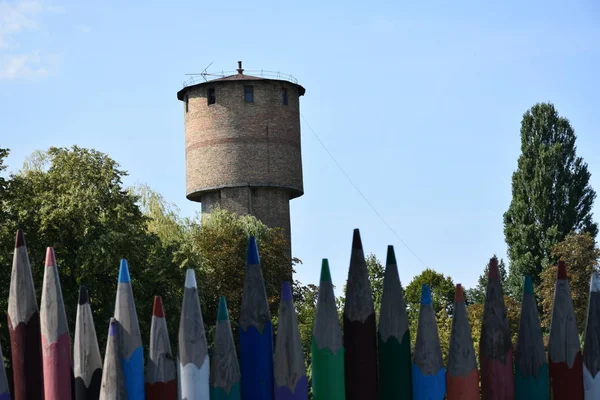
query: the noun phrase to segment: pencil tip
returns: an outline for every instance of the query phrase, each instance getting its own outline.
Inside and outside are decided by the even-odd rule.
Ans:
[[[256,239],[254,236],[251,236],[249,241],[247,259],[247,264],[252,265],[256,265],[260,264],[260,260],[258,250]]]
[[[387,265],[392,264],[396,264],[396,260],[395,255],[394,248],[392,245],[388,245],[387,250],[387,258],[386,263]]]
[[[25,245],[24,233],[23,233],[22,229],[18,229],[16,234],[15,247],[16,249]]]
[[[47,247],[45,262],[45,266],[47,267],[52,266],[56,266],[56,261],[55,257],[54,248],[52,247]]]
[[[323,259],[322,262],[320,281],[331,281],[331,278],[329,266],[328,259]]]
[[[118,324],[118,322],[114,317],[110,319],[109,332],[109,336],[117,336]]]
[[[118,282],[121,283],[130,283],[130,276],[129,271],[128,264],[127,260],[123,258],[120,262],[120,266],[119,273]]]
[[[492,257],[489,262],[488,277],[488,279],[495,279],[499,278],[498,262],[496,257]]]
[[[596,272],[593,272],[591,278],[591,291],[594,292],[600,292],[600,273]]]
[[[557,279],[568,279],[565,262],[562,260],[561,259],[558,263]]]
[[[290,283],[288,281],[284,281],[282,284],[281,295],[281,301],[291,301],[293,297],[292,296],[292,292]]]
[[[219,300],[218,313],[218,321],[225,321],[229,320],[226,298],[225,296],[220,296]]]
[[[422,284],[421,304],[426,305],[432,304],[431,292],[430,289],[429,285],[425,284]]]
[[[164,313],[162,301],[162,297],[160,296],[156,296],[154,297],[153,310],[153,316],[159,317],[160,318],[164,318]]]
[[[89,302],[89,297],[87,287],[84,285],[80,285],[79,295],[78,304],[83,305]]]
[[[461,284],[456,284],[455,291],[455,299],[454,297],[455,302],[463,302],[465,301],[464,297],[464,293],[463,288]]]
[[[531,276],[527,275],[524,278],[524,293],[531,294],[533,294],[533,284]]]
[[[354,229],[353,234],[353,238],[352,247],[353,249],[362,250],[362,243],[360,234],[359,229]]]

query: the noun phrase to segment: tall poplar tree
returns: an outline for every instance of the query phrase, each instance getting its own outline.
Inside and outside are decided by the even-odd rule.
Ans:
[[[521,125],[521,154],[518,160],[518,166],[512,177],[512,201],[504,216],[504,231],[510,263],[509,285],[513,294],[519,293],[523,275],[530,274],[535,282],[539,284],[539,275],[543,269],[555,261],[551,251],[553,246],[560,242],[571,232],[588,232],[595,238],[599,227],[592,220],[592,207],[596,194],[589,184],[591,174],[582,158],[576,155],[576,135],[568,120],[559,115],[552,103],[538,103],[524,114]]]

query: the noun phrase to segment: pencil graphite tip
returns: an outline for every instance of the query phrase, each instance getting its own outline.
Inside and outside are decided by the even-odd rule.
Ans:
[[[229,320],[226,298],[225,296],[220,296],[219,300],[218,313],[218,321],[225,321]]]
[[[363,249],[362,244],[360,233],[359,229],[354,229],[353,234],[352,248],[354,249],[361,250]]]
[[[387,250],[387,257],[386,264],[388,265],[392,264],[396,264],[396,261],[394,249],[393,245],[388,245]]]
[[[454,298],[455,302],[463,302],[465,301],[464,297],[464,293],[463,288],[461,284],[456,284],[455,291],[455,296]]]
[[[496,257],[492,257],[489,262],[488,273],[488,279],[498,279],[499,277],[498,262]]]
[[[47,247],[45,262],[45,266],[48,267],[52,266],[56,266],[56,262],[54,248],[52,247]]]
[[[89,297],[87,287],[84,285],[80,285],[79,294],[78,304],[83,305],[89,302]]]
[[[115,318],[111,318],[110,320],[109,331],[109,336],[116,336],[117,334],[118,327],[118,323],[116,319]]]
[[[164,313],[162,301],[162,297],[160,296],[156,296],[154,297],[153,310],[153,316],[161,318],[164,318]]]
[[[23,233],[22,229],[18,229],[16,235],[15,244],[15,248],[17,248],[21,247],[25,245],[24,233]]]
[[[288,281],[284,281],[282,284],[281,295],[281,301],[291,301],[292,299],[292,292],[290,283]]]
[[[321,270],[320,281],[331,281],[331,276],[329,266],[328,259],[323,259],[322,262]]]
[[[563,279],[568,279],[567,274],[565,262],[562,260],[561,260],[558,262],[557,279],[565,280]]]
[[[524,278],[524,293],[531,294],[533,295],[533,284],[531,276],[527,275]]]
[[[423,305],[427,305],[432,304],[431,292],[430,289],[429,285],[425,284],[422,284],[421,304]]]
[[[187,288],[197,288],[195,273],[193,269],[189,269],[186,271],[185,286]]]
[[[254,236],[251,236],[249,242],[248,247],[247,260],[247,264],[252,265],[256,265],[260,264],[260,260],[258,250],[256,239]]]
[[[127,260],[123,258],[120,262],[120,266],[119,273],[118,282],[121,283],[130,283],[130,276],[129,271],[128,264]]]

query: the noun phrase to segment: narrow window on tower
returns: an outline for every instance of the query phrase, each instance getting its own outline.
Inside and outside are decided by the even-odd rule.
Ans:
[[[288,105],[288,92],[287,88],[282,88],[282,99],[283,105]]]
[[[254,102],[254,97],[253,86],[246,85],[245,87],[244,85],[244,95],[245,101],[246,103],[250,103]]]
[[[185,112],[187,113],[189,110],[189,97],[187,94],[185,97]]]
[[[215,104],[216,100],[215,92],[215,88],[213,86],[212,88],[208,88],[207,93],[207,97],[208,105]]]

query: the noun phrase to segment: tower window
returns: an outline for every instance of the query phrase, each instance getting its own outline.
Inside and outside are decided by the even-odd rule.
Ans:
[[[185,112],[187,113],[189,110],[189,97],[187,94],[185,97]]]
[[[283,105],[288,105],[288,92],[287,88],[282,88],[282,99]]]
[[[215,104],[216,100],[215,92],[215,88],[213,86],[212,88],[208,88],[207,93],[207,97],[208,105]]]
[[[250,103],[254,102],[254,97],[253,86],[252,86],[246,85],[248,86],[244,86],[244,95],[245,101],[246,103]]]

